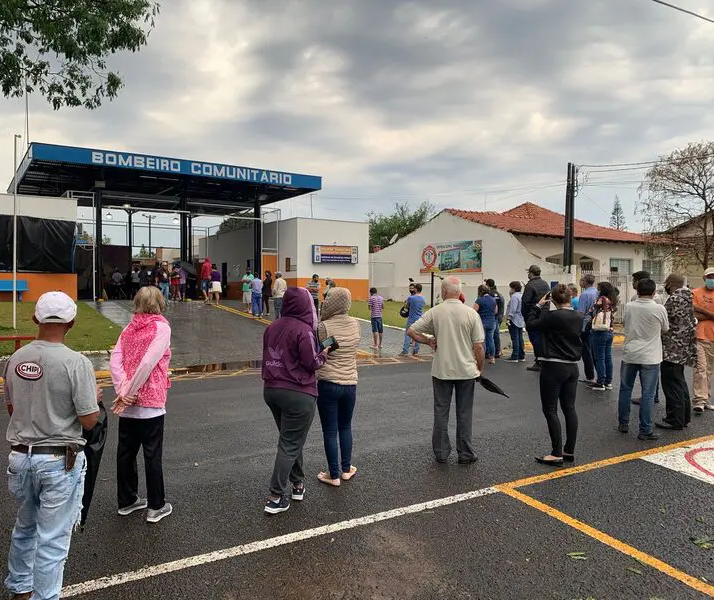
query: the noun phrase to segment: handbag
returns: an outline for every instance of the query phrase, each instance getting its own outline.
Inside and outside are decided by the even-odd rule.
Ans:
[[[608,308],[603,308],[598,310],[592,320],[592,331],[610,331],[612,324],[612,311]]]
[[[400,308],[400,309],[399,313],[402,318],[408,318],[409,314],[409,310],[408,306],[404,305]]]

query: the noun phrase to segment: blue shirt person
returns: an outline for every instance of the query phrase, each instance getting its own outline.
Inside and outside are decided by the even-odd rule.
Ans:
[[[411,294],[405,302],[405,306],[408,310],[408,316],[405,331],[405,336],[401,355],[407,355],[411,341],[411,338],[406,334],[406,330],[422,317],[426,303],[425,298],[421,295],[422,289],[422,285],[417,283],[410,287]],[[417,355],[421,346],[415,340],[413,354]]]

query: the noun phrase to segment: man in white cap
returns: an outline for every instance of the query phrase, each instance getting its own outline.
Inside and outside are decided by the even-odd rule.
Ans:
[[[73,300],[62,292],[49,292],[41,296],[36,305],[33,321],[39,326],[38,339],[23,347],[11,356],[4,369],[4,398],[10,418],[6,437],[11,446],[8,471],[8,490],[19,505],[8,557],[8,575],[4,583],[14,600],[39,600],[60,598],[64,564],[67,558],[72,530],[79,523],[86,467],[82,429],[91,429],[97,422],[99,414],[96,382],[92,365],[86,357],[69,349],[64,343],[65,336],[74,324],[77,308]]]
[[[697,360],[693,380],[694,397],[693,402],[693,411],[696,415],[700,415],[707,409],[714,409],[709,402],[712,372],[714,371],[714,268],[710,267],[703,272],[704,286],[693,291],[693,303],[695,316],[698,321],[696,330],[697,346]]]

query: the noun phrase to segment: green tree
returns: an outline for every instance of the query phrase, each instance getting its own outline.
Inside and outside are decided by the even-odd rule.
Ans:
[[[150,258],[153,256],[147,249],[145,244],[142,244],[141,246],[138,254],[138,258]]]
[[[423,226],[435,214],[435,207],[430,201],[423,201],[413,212],[408,203],[395,203],[393,213],[387,216],[370,211],[367,216],[369,221],[369,238],[370,250],[373,250],[374,246],[386,246],[396,233],[401,238]]]
[[[616,194],[611,215],[610,220],[610,227],[622,231],[626,231],[627,229],[624,210],[618,196]]]
[[[91,110],[100,106],[104,98],[114,99],[124,83],[117,73],[107,70],[106,57],[117,52],[126,51],[136,52],[146,45],[149,33],[159,12],[159,4],[151,0],[3,0],[0,6],[0,87],[5,97],[18,97],[37,91],[49,101],[54,108],[83,106]]]
[[[237,217],[231,217],[224,220],[220,225],[218,231],[219,234],[226,233],[233,231],[252,228],[253,224],[253,220]],[[241,214],[252,218],[252,211],[247,211]]]

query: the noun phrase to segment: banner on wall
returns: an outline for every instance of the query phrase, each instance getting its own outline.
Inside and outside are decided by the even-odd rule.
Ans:
[[[322,264],[326,263],[333,264],[358,264],[358,246],[318,245],[312,245],[312,260],[313,264]]]
[[[422,246],[420,273],[436,272],[445,273],[465,273],[482,271],[482,240],[469,240],[465,241],[434,243],[429,243]]]

